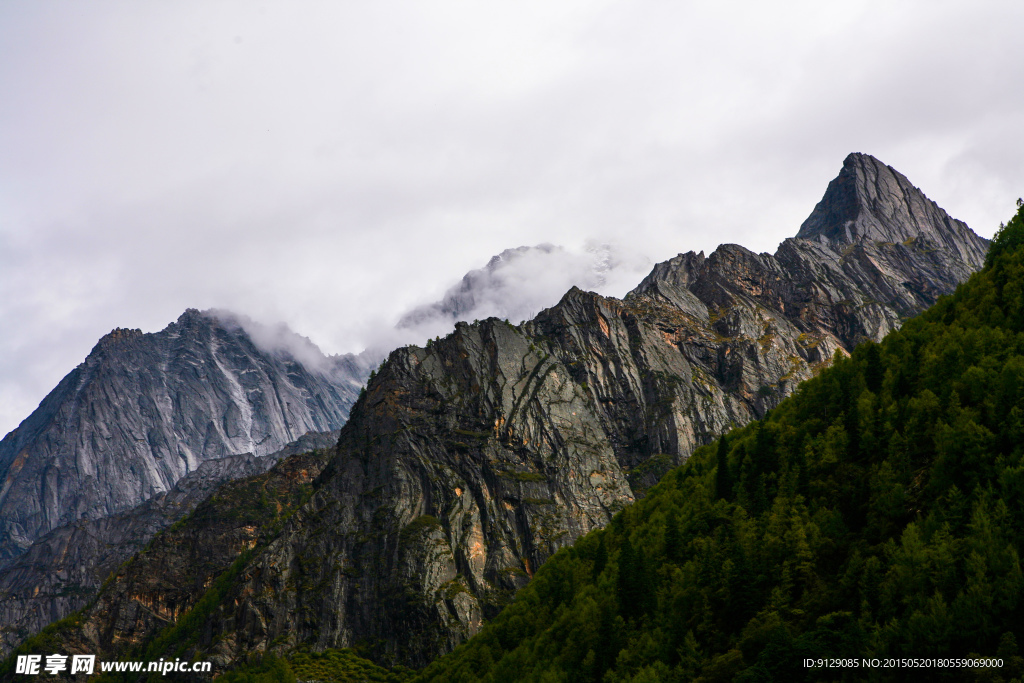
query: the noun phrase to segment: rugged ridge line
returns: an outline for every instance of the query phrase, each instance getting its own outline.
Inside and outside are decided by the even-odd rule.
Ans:
[[[65,377],[32,414],[0,442],[0,560],[16,557],[46,532],[79,519],[97,519],[129,509],[168,489],[204,461],[247,452],[262,456],[280,449],[309,431],[328,431],[340,428],[360,388],[358,370],[345,358],[323,358],[322,368],[310,368],[287,354],[262,351],[240,326],[191,309],[159,333],[144,334],[139,330],[116,329],[99,341],[84,362]]]
[[[839,175],[829,185],[824,197],[801,226],[796,237],[807,239],[822,238],[834,244],[852,244],[857,241],[875,241],[900,243],[922,237],[941,245],[966,263],[979,263],[983,261],[988,241],[980,238],[963,222],[952,218],[933,201],[929,199],[902,174],[868,155],[855,153],[848,156]]]
[[[308,645],[316,648],[360,646],[380,662],[423,665],[477,631],[553,552],[607,521],[696,448],[727,429],[762,416],[806,378],[863,339],[878,339],[949,291],[981,265],[987,241],[954,230],[942,219],[900,242],[853,230],[832,241],[850,212],[831,207],[851,199],[843,183],[833,182],[816,212],[819,234],[786,240],[774,255],[753,253],[736,245],[724,245],[710,255],[687,253],[659,265],[622,301],[572,288],[559,303],[520,327],[494,319],[461,325],[444,340],[394,351],[356,404],[311,498],[243,569],[191,649],[226,666],[253,651]],[[130,601],[87,612],[63,641],[87,651],[118,652],[153,636],[155,631],[123,617]],[[869,157],[851,155],[842,172],[854,174],[854,198],[862,225],[901,215],[928,201],[916,190],[874,201],[868,192],[885,166]],[[173,601],[175,587],[146,592],[148,601]],[[128,597],[137,593],[127,576],[110,589]]]
[[[311,432],[277,452],[259,457],[246,453],[203,462],[198,468],[178,481],[170,491],[158,494],[131,510],[96,520],[79,520],[49,532],[0,571],[0,654],[4,656],[31,634],[87,605],[97,593],[101,585],[120,564],[142,550],[155,535],[187,515],[201,502],[226,482],[258,475],[272,468],[280,460],[295,454],[332,448],[336,444],[339,431],[318,433]]]

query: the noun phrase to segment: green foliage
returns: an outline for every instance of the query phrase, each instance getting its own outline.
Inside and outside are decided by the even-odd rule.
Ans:
[[[1011,253],[1024,244],[1024,200],[1018,198],[1017,203],[1018,210],[1014,217],[1005,225],[1001,225],[993,239],[986,260],[986,266],[991,266],[998,257],[1005,253]]]
[[[24,641],[7,657],[0,664],[0,680],[14,680],[16,660],[18,655],[60,652],[62,645],[62,636],[80,626],[84,608],[46,626],[40,632]]]
[[[286,660],[278,657],[270,652],[256,659],[248,664],[233,671],[228,672],[217,679],[221,683],[296,683],[296,676]]]
[[[289,662],[297,677],[302,680],[314,680],[335,683],[353,683],[367,681],[387,683],[399,683],[410,679],[412,671],[401,666],[388,670],[358,656],[351,650],[328,650],[321,653],[315,653],[303,650],[289,655]]]
[[[674,459],[670,454],[658,453],[652,455],[639,464],[628,471],[627,476],[631,488],[636,496],[640,497],[668,471],[674,466]]]
[[[765,418],[697,451],[685,465],[667,474],[643,499],[618,514],[608,528],[592,533],[550,558],[514,601],[478,635],[420,673],[416,681],[541,681],[838,680],[837,671],[804,669],[804,657],[1004,657],[1004,669],[991,671],[931,670],[932,677],[1008,680],[1024,676],[1024,663],[1017,650],[1024,610],[1024,368],[1024,206],[996,238],[987,269],[879,344],[865,344],[804,385]]]
[[[717,449],[716,490],[716,498],[728,500],[732,494],[733,483],[728,461],[728,438],[722,437],[719,441]]]
[[[218,683],[295,683],[299,681],[317,681],[323,683],[402,683],[411,677],[412,671],[400,666],[390,670],[381,667],[347,649],[340,650],[334,649],[318,653],[312,652],[307,649],[301,649],[284,657],[278,657],[271,653],[258,656],[246,664],[226,673],[217,679]]]

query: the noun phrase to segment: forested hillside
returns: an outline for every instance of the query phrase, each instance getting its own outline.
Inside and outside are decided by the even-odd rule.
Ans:
[[[931,669],[927,676],[992,680],[1020,678],[1024,670],[1018,647],[1024,616],[1024,576],[1020,562],[1024,533],[1024,213],[1024,206],[996,236],[983,271],[879,344],[866,343],[805,384],[764,418],[696,451],[686,464],[668,474],[644,499],[617,514],[608,528],[594,532],[552,557],[510,605],[477,636],[423,670],[417,681],[535,681],[833,680],[868,677],[868,671],[807,669],[803,658],[1001,657],[1003,668],[975,671]],[[878,676],[907,678],[912,672],[877,672]]]
[[[1001,656],[1007,665],[990,676],[1018,676],[1016,633],[1024,581],[1019,562],[1024,486],[1020,440],[1024,422],[1024,214],[1000,231],[982,274],[881,343],[854,344],[881,334],[850,334],[849,321],[881,305],[872,295],[839,300],[848,269],[879,294],[927,281],[935,296],[949,279],[921,279],[895,265],[938,258],[938,241],[857,242],[845,257],[818,238],[789,240],[780,248],[835,256],[807,258],[832,274],[787,279],[776,261],[726,245],[707,258],[690,253],[665,262],[622,302],[572,289],[558,305],[519,327],[494,319],[459,327],[443,341],[396,350],[371,380],[330,456],[278,466],[263,480],[233,484],[235,492],[274,481],[300,496],[284,507],[251,509],[248,495],[217,495],[120,569],[90,606],[23,645],[18,652],[97,652],[105,660],[158,657],[208,660],[234,680],[405,680],[413,665],[418,679],[599,681],[777,679],[822,678],[802,665],[806,657]],[[765,418],[708,444],[663,479],[634,477],[648,462],[675,463],[724,428],[749,421],[753,408]],[[777,386],[812,376],[789,401],[763,382],[764,372],[779,374]],[[901,256],[875,280],[861,272],[888,251]],[[812,322],[822,339],[844,330],[844,343],[806,345]],[[221,523],[228,543],[207,532],[208,522]],[[468,644],[429,664],[475,634]]]

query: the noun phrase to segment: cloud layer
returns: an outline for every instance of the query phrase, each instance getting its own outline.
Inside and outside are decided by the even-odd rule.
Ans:
[[[551,244],[508,249],[493,257],[484,268],[470,271],[438,301],[416,307],[402,316],[391,332],[392,336],[373,345],[381,349],[411,343],[422,344],[425,340],[450,333],[456,321],[472,321],[495,317],[508,320],[514,324],[531,319],[542,310],[554,305],[573,286],[610,295],[621,297],[647,274],[654,264],[646,257],[612,245],[589,245],[585,250],[576,252]]]
[[[899,169],[948,211],[987,237],[1012,213],[1024,170],[1024,44],[1018,39],[1024,8],[1019,2],[716,2],[303,2],[44,2],[0,4],[0,306],[0,435],[16,425],[104,333],[117,326],[159,330],[188,307],[230,309],[270,324],[285,322],[329,353],[361,350],[412,308],[438,299],[467,272],[509,247],[549,243],[583,255],[588,243],[614,243],[655,260],[732,241],[766,252],[797,229],[851,150],[870,153]]]

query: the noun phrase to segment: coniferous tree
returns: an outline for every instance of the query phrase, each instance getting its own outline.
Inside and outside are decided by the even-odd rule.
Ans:
[[[727,500],[731,499],[732,489],[732,479],[728,464],[728,439],[724,435],[719,442],[717,450],[716,494],[716,499]]]
[[[986,257],[986,267],[993,265],[997,257],[1002,254],[1012,252],[1024,244],[1024,199],[1018,198],[1017,203],[1018,210],[1014,217],[1006,224],[1001,224],[999,229],[994,236]]]
[[[645,580],[642,554],[635,550],[627,534],[623,539],[619,557],[618,592],[620,612],[626,621],[634,619],[642,613],[644,606],[644,586]]]
[[[865,352],[865,380],[868,390],[877,395],[881,391],[885,369],[882,363],[880,349],[878,344],[871,342],[867,342]]]
[[[596,579],[599,574],[603,571],[607,563],[608,555],[604,537],[602,536],[596,549],[593,570],[593,577]]]
[[[760,422],[732,431],[729,439],[697,450],[690,459],[604,529],[579,540],[580,553],[557,552],[504,612],[461,649],[423,671],[423,680],[452,683],[472,681],[818,680],[798,664],[806,657],[845,657],[853,651],[869,656],[1000,657],[1003,666],[968,674],[973,680],[1020,680],[1024,667],[1017,643],[1024,601],[1024,327],[1024,205],[1000,234],[986,270],[878,344],[868,344],[811,379]],[[603,543],[617,559],[618,576],[586,581],[591,569],[576,558],[600,557]],[[576,593],[551,610],[542,609],[554,582]],[[945,670],[935,676],[959,679],[961,671]]]
[[[666,559],[672,562],[678,562],[681,558],[681,544],[679,534],[678,517],[674,508],[669,514],[666,524],[665,532],[664,553]]]

